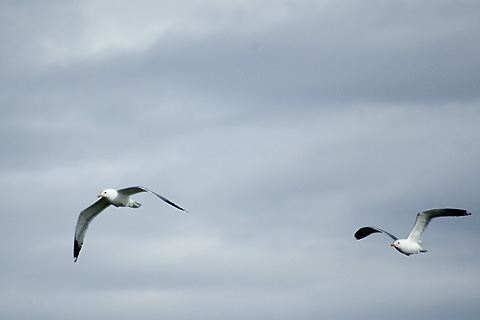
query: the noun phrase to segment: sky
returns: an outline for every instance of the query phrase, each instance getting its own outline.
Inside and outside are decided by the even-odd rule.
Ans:
[[[480,3],[476,1],[326,1],[312,0],[148,1],[0,1],[0,106],[2,201],[0,232],[0,319],[163,319],[167,320],[264,319],[288,320],[333,319],[478,319],[480,313],[479,184],[480,142]],[[184,214],[146,192],[133,197],[143,205],[138,209],[109,207],[91,223],[78,262],[73,262],[73,233],[79,212],[97,200],[100,190],[140,185],[155,191],[190,211]],[[428,253],[406,257],[390,247],[391,240],[380,233],[357,242],[352,236],[359,227],[374,225],[401,237],[408,236],[418,211],[439,207],[463,208],[473,213],[470,217],[434,219],[427,229],[422,244]]]

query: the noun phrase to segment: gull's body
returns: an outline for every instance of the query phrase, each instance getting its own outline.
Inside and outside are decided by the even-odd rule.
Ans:
[[[463,209],[443,208],[438,209],[431,209],[425,210],[417,214],[415,224],[409,236],[405,239],[399,239],[391,233],[375,227],[365,227],[358,229],[354,236],[358,240],[362,239],[373,233],[384,233],[390,237],[395,241],[390,245],[400,252],[408,256],[414,254],[428,252],[420,246],[423,234],[431,219],[438,217],[453,217],[466,216],[472,214]]]
[[[100,199],[80,213],[76,224],[74,242],[74,261],[76,262],[83,244],[85,235],[89,225],[93,219],[110,205],[117,207],[123,207],[138,208],[142,205],[130,198],[131,195],[142,192],[148,192],[153,194],[172,206],[182,211],[187,211],[164,197],[152,191],[142,187],[136,187],[131,187],[117,190],[113,189],[104,189],[98,196]]]

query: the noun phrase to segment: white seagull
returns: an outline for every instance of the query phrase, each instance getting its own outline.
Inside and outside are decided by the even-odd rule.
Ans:
[[[162,196],[144,187],[137,186],[117,190],[113,189],[104,189],[98,196],[100,199],[80,213],[76,224],[74,242],[74,262],[76,262],[83,244],[87,229],[91,221],[99,214],[110,205],[118,207],[123,207],[138,208],[142,205],[130,198],[131,195],[143,192],[148,192],[153,194],[172,206],[182,211],[189,212]]]
[[[453,216],[457,217],[462,216],[467,216],[472,214],[463,209],[445,208],[438,208],[436,209],[430,209],[422,211],[417,214],[415,224],[408,238],[404,239],[399,239],[391,233],[375,227],[364,227],[359,229],[353,236],[358,240],[362,239],[373,233],[383,233],[391,237],[395,241],[390,245],[400,252],[408,256],[412,254],[427,252],[427,250],[423,249],[420,245],[424,231],[432,218],[441,217]]]

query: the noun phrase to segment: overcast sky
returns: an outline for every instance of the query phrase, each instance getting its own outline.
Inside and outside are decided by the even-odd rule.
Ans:
[[[478,319],[480,286],[479,182],[480,178],[480,3],[476,1],[251,1],[247,0],[177,1],[1,1],[0,6],[0,74],[1,142],[0,309],[1,319],[38,319],[241,320],[380,319]],[[136,194],[141,209],[109,208],[91,223],[78,262],[73,264],[73,232],[79,212],[94,202],[100,190],[138,185],[148,187],[191,211],[186,215],[149,194]],[[409,235],[417,212],[434,207],[459,207],[474,213],[468,217],[435,219],[430,225],[421,244],[429,253],[406,257],[390,247],[390,238],[377,234],[357,242],[352,235],[361,226],[375,225],[403,238]]]

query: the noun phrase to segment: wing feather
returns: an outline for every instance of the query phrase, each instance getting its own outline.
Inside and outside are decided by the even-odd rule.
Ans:
[[[408,238],[407,239],[417,244],[421,243],[422,238],[423,234],[432,218],[441,217],[446,217],[450,216],[453,217],[466,216],[472,214],[463,209],[447,208],[437,208],[435,209],[430,209],[422,211],[418,213],[416,219],[415,224]]]
[[[76,262],[83,244],[85,235],[89,225],[92,220],[105,209],[109,206],[108,201],[102,197],[97,201],[93,204],[82,211],[79,215],[76,225],[75,229],[74,246],[74,262]]]
[[[146,188],[138,186],[135,187],[130,187],[118,190],[119,193],[122,193],[129,196],[138,193],[144,192],[148,192],[156,196],[165,202],[174,207],[182,211],[189,212],[178,205],[157,193]]]
[[[358,230],[357,231],[354,235],[354,237],[358,240],[362,239],[368,236],[373,233],[383,233],[387,235],[393,239],[394,240],[398,240],[398,238],[392,234],[386,231],[379,228],[373,227],[369,226],[371,227],[363,227]]]

